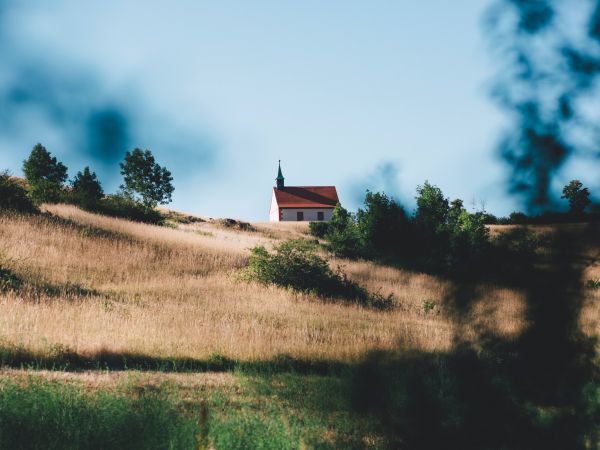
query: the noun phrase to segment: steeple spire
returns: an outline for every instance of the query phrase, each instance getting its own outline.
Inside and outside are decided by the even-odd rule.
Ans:
[[[284,178],[282,174],[281,165],[281,160],[279,160],[278,175],[276,179],[277,187],[279,189],[283,189],[284,187]]]

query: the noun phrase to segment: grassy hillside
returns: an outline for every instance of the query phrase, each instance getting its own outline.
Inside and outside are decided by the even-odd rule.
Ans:
[[[408,354],[442,355],[453,350],[458,341],[476,346],[479,340],[491,335],[510,341],[528,328],[523,290],[488,284],[469,284],[469,293],[477,299],[462,321],[446,305],[457,293],[457,286],[449,280],[361,261],[331,259],[330,263],[372,292],[394,295],[394,308],[389,311],[377,311],[275,288],[239,281],[238,272],[247,262],[250,247],[261,244],[269,247],[281,240],[305,235],[306,227],[301,224],[255,224],[245,231],[218,221],[172,223],[170,228],[145,225],[88,213],[69,205],[44,205],[45,215],[0,215],[0,349],[3,383],[34,384],[46,381],[83,387],[86,392],[122,392],[127,397],[139,398],[141,391],[158,391],[197,425],[199,443],[220,448],[274,448],[323,447],[385,448],[391,445],[380,418],[353,407],[352,369],[377,352]],[[600,289],[587,288],[580,320],[589,336],[598,334]],[[583,282],[600,279],[600,249],[588,242],[579,257],[585,266]],[[563,226],[577,240],[581,225]],[[554,231],[549,227],[534,229],[542,234]],[[495,226],[493,233],[501,233],[504,228]]]

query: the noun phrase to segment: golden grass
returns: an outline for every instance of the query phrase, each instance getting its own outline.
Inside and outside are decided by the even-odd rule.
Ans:
[[[416,349],[428,351],[443,351],[451,348],[458,334],[460,339],[476,341],[481,329],[511,337],[519,333],[525,325],[523,318],[524,302],[521,293],[489,285],[477,286],[481,300],[462,324],[444,310],[445,298],[453,293],[452,283],[434,277],[358,261],[334,260],[349,276],[371,290],[395,294],[396,309],[382,312],[336,303],[327,303],[307,295],[297,295],[282,289],[238,282],[232,274],[246,263],[249,248],[258,244],[270,245],[278,239],[299,236],[307,229],[305,224],[257,224],[258,233],[225,230],[207,222],[181,225],[176,229],[146,225],[84,212],[72,206],[46,205],[43,210],[68,221],[59,221],[49,216],[0,216],[0,251],[6,264],[27,282],[43,282],[57,287],[75,286],[92,290],[88,293],[55,294],[39,293],[33,297],[18,291],[0,294],[0,341],[6,345],[14,345],[41,352],[59,344],[84,355],[102,351],[137,353],[159,357],[183,357],[204,359],[216,353],[238,360],[265,360],[284,353],[296,358],[321,359],[350,362],[375,349]],[[599,309],[595,306],[588,313],[590,326],[595,330]],[[425,312],[424,301],[435,303],[433,310]]]

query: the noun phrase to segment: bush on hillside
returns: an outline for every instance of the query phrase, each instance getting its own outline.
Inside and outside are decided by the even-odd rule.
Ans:
[[[410,222],[403,208],[392,197],[388,197],[385,193],[374,193],[367,190],[364,201],[364,208],[359,208],[356,217],[357,230],[360,237],[361,253],[365,254],[387,256],[406,252],[405,245],[410,239],[412,232]]]
[[[309,233],[313,236],[317,237],[318,238],[324,238],[326,235],[328,231],[329,227],[329,223],[324,221],[314,221],[309,223]]]
[[[328,224],[327,231],[324,237],[328,240],[325,248],[337,256],[343,257],[354,258],[361,256],[363,252],[360,243],[359,231],[356,222],[355,217],[338,203],[333,211],[332,218]]]
[[[473,270],[480,268],[485,258],[489,253],[489,246],[490,242],[489,233],[485,225],[485,214],[481,213],[470,214],[466,210],[462,209],[455,221],[451,222],[448,227],[449,231],[448,236],[448,247],[446,259],[446,270],[450,273],[463,275]]]
[[[153,208],[144,206],[144,205],[133,200],[122,194],[115,194],[104,198],[99,201],[97,208],[98,212],[107,215],[145,223],[160,225],[164,224],[165,220],[164,216],[157,210]]]
[[[261,246],[253,248],[247,268],[242,273],[242,278],[248,281],[254,281],[267,285],[271,284],[301,292],[313,294],[323,298],[342,298],[362,305],[381,309],[390,308],[393,303],[393,295],[385,297],[379,294],[372,294],[362,287],[351,281],[339,270],[335,272],[330,268],[326,260],[316,254],[314,245],[306,241],[300,240],[289,240],[283,242],[274,248],[275,252],[271,253]]]
[[[464,275],[480,271],[482,261],[487,254],[489,243],[489,234],[485,225],[487,218],[486,212],[470,213],[464,208],[462,200],[456,199],[451,202],[446,198],[438,187],[427,182],[417,188],[417,208],[412,222],[414,227],[410,240],[413,244],[412,264],[422,270],[453,275]]]
[[[449,200],[445,198],[440,188],[426,181],[423,185],[417,186],[417,195],[416,200],[417,208],[415,212],[414,219],[417,226],[421,231],[429,236],[433,236],[439,233],[440,229],[447,223],[450,210]],[[460,208],[462,208],[462,202],[460,202]],[[456,207],[457,204],[452,207]]]
[[[85,167],[82,173],[79,171],[71,183],[71,196],[75,204],[84,209],[93,211],[97,209],[100,201],[103,197],[103,191],[95,173],[90,171],[89,167]]]
[[[36,209],[31,200],[27,194],[27,190],[15,179],[10,176],[7,172],[0,173],[0,210],[5,210],[30,213],[35,212]]]
[[[500,224],[501,218],[496,217],[494,214],[483,212],[483,218],[484,224],[489,225],[493,225]]]
[[[520,225],[528,223],[529,219],[527,215],[521,212],[512,212],[509,216],[509,223],[511,224],[515,224]]]

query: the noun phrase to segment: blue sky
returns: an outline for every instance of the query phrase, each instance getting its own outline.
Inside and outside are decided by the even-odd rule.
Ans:
[[[481,0],[375,1],[232,1],[226,2],[109,0],[91,3],[71,0],[31,1],[24,5],[0,0],[0,51],[4,55],[0,67],[0,166],[20,175],[21,163],[36,142],[41,142],[69,167],[71,176],[87,164],[98,173],[108,193],[119,185],[118,159],[132,147],[149,148],[175,176],[174,208],[207,216],[267,220],[271,190],[280,158],[287,185],[336,185],[343,203],[354,210],[366,188],[388,191],[411,209],[416,185],[427,179],[441,187],[447,196],[463,198],[468,207],[474,202],[497,214],[507,214],[519,205],[506,192],[506,172],[494,150],[505,120],[488,95],[495,68],[482,29],[482,15],[490,2]],[[101,145],[94,139],[97,121],[117,133]]]

